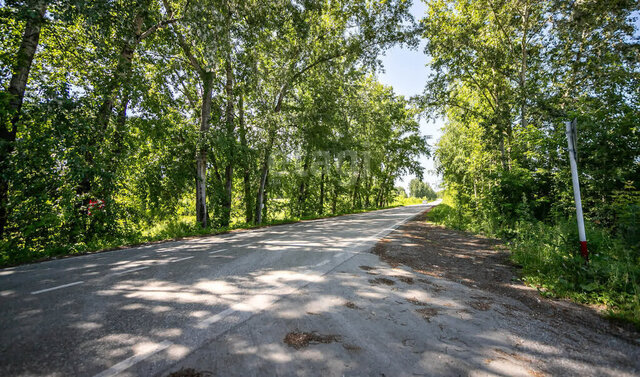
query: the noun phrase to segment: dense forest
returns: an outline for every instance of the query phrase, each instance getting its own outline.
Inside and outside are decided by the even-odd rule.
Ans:
[[[401,0],[380,2],[362,1],[106,0],[4,1],[0,13],[1,148],[0,167],[0,233],[3,265],[61,253],[80,252],[144,240],[282,220],[335,214],[387,206],[396,198],[395,181],[400,175],[423,173],[417,158],[428,153],[426,139],[418,131],[419,107],[376,81],[380,53],[394,44],[415,45],[418,39],[417,24],[408,11],[410,3]]]
[[[525,278],[544,292],[605,305],[640,323],[640,52],[637,1],[434,0],[428,2],[428,12],[422,21],[423,34],[433,73],[427,84],[423,100],[425,108],[447,120],[436,150],[436,159],[446,187],[445,204],[433,212],[432,218],[453,227],[499,236],[511,241],[514,261],[524,267]],[[587,267],[579,256],[575,208],[564,123],[575,119],[577,123],[578,166],[591,260]]]

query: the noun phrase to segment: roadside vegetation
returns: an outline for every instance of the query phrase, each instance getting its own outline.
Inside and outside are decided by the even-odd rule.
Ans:
[[[417,45],[417,24],[409,13],[410,3],[400,0],[380,2],[291,1],[143,0],[132,1],[80,0],[3,1],[0,18],[0,265],[13,264],[56,255],[83,252],[128,244],[388,207],[396,202],[395,180],[402,175],[423,173],[418,158],[428,153],[426,138],[419,133],[419,106],[376,81],[379,55],[394,44]]]
[[[539,289],[541,294],[548,297],[568,298],[581,303],[595,305],[606,312],[608,316],[631,322],[640,330],[640,266],[637,248],[631,247],[625,239],[591,222],[587,223],[590,257],[589,264],[585,263],[576,246],[578,238],[575,217],[554,221],[540,221],[532,219],[519,219],[509,224],[502,223],[499,227],[477,220],[474,212],[457,206],[449,199],[429,212],[428,220],[452,228],[500,238],[506,241],[511,253],[511,260],[521,268],[521,279],[527,284]]]
[[[512,1],[442,1],[429,1],[429,11],[423,22],[426,47],[434,72],[427,85],[424,98],[425,105],[432,113],[447,116],[444,134],[437,144],[435,155],[445,189],[445,202],[430,213],[430,220],[451,227],[502,238],[510,244],[513,261],[522,267],[522,279],[547,295],[603,306],[612,315],[640,325],[640,131],[637,120],[640,116],[638,27],[638,3],[631,1],[610,2]],[[588,264],[580,257],[574,203],[565,132],[565,121],[578,120],[578,165],[590,258]]]
[[[115,235],[108,237],[98,237],[86,243],[79,243],[66,247],[47,247],[27,253],[5,253],[0,256],[0,267],[6,267],[60,257],[78,255],[140,245],[153,242],[175,240],[189,237],[206,236],[221,234],[231,231],[245,229],[252,229],[277,225],[289,224],[305,220],[311,220],[366,212],[422,203],[423,199],[398,196],[388,206],[353,209],[343,212],[330,213],[323,215],[309,215],[302,217],[286,217],[284,213],[276,215],[261,224],[241,222],[236,222],[226,227],[211,227],[203,228],[195,222],[195,216],[184,215],[158,222],[153,225],[130,230],[127,234]]]

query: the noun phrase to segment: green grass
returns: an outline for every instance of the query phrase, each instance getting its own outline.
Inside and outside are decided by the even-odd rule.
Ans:
[[[424,198],[420,198],[410,197],[407,198],[397,197],[394,203],[402,206],[411,205],[422,204],[425,199]]]
[[[34,250],[6,243],[0,244],[0,267],[5,267],[46,260],[54,258],[75,255],[79,255],[154,242],[180,239],[186,237],[203,236],[219,234],[239,229],[248,229],[292,223],[300,221],[334,217],[349,214],[360,213],[401,206],[400,202],[397,201],[388,206],[379,208],[373,207],[318,216],[289,217],[271,220],[259,225],[245,223],[237,221],[228,227],[202,228],[195,224],[195,216],[182,216],[175,219],[159,222],[151,226],[143,227],[138,231],[134,231],[126,235],[111,235],[107,237],[95,238],[86,242],[78,242],[72,245],[52,247]]]
[[[602,306],[610,317],[633,323],[640,330],[640,251],[627,246],[621,239],[613,236],[607,231],[589,223],[587,225],[587,234],[591,260],[586,264],[578,252],[578,238],[575,220],[568,219],[550,225],[539,221],[521,221],[501,232],[511,251],[511,259],[521,267],[521,277],[525,283],[538,289],[543,296],[565,298],[581,303]],[[429,214],[429,220],[456,229],[477,232],[483,229],[492,229],[477,223],[471,215],[452,206],[450,202],[434,208]]]

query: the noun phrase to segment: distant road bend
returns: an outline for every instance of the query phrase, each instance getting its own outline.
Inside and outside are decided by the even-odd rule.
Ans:
[[[300,290],[311,284],[326,284],[326,291],[348,289],[348,280],[337,279],[338,270],[353,258],[366,252],[379,240],[403,222],[425,210],[428,205],[417,205],[226,234],[164,243],[33,264],[0,270],[0,376],[38,375],[75,376],[129,376],[168,375],[190,356],[196,364],[206,364],[204,349],[250,320],[262,323],[264,330],[252,330],[257,343],[261,342],[261,331],[285,335],[291,328],[277,328],[281,320],[298,318],[316,309],[303,306],[295,310],[273,308],[280,300],[301,294]],[[241,375],[250,370],[255,374],[273,375],[274,368],[286,368],[292,356],[282,353],[283,343],[273,345],[271,354],[265,353],[263,345],[237,343],[228,345],[256,355],[269,367],[260,370],[260,365],[234,365],[234,356],[229,356],[228,373]],[[332,304],[329,295],[316,302],[318,313],[331,313]],[[294,370],[279,369],[279,374],[295,374]]]

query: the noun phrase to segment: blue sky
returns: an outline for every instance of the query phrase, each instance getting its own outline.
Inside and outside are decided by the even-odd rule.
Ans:
[[[417,50],[412,50],[406,47],[395,47],[389,50],[382,59],[385,72],[378,73],[378,78],[383,84],[393,86],[395,93],[409,97],[422,93],[426,82],[429,71],[427,66],[428,58],[423,51],[424,43],[421,43]],[[433,145],[441,135],[440,129],[443,125],[443,121],[432,122],[428,122],[421,120],[420,132],[424,135],[430,136],[429,144]],[[424,179],[433,187],[439,183],[440,179],[434,171],[433,158],[428,158],[423,156],[420,161],[425,170]],[[419,0],[415,0],[411,8],[411,12],[416,20],[421,19],[426,11],[425,5]],[[397,182],[397,184],[407,188],[410,180],[414,178],[413,176],[406,176]]]

